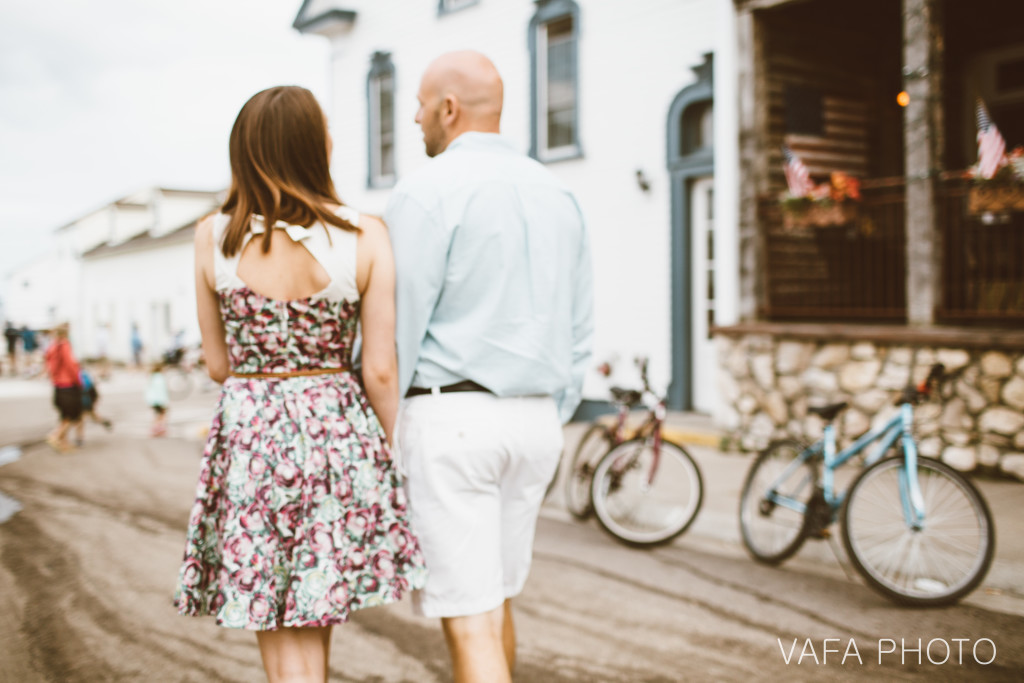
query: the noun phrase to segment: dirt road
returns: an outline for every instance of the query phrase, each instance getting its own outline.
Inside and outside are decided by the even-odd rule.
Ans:
[[[778,570],[755,565],[741,553],[710,551],[695,537],[656,551],[634,551],[615,543],[594,526],[541,519],[533,574],[516,607],[520,641],[517,682],[607,681],[894,680],[1020,680],[1024,671],[1024,621],[1019,616],[965,605],[941,610],[899,610],[836,571],[801,571],[799,564]],[[200,395],[176,408],[172,439],[151,439],[144,436],[149,417],[133,399],[107,398],[118,423],[114,433],[91,430],[88,444],[73,455],[59,455],[43,445],[28,447],[18,461],[0,467],[0,491],[19,500],[24,508],[0,527],[0,683],[130,681],[261,681],[263,676],[253,634],[218,628],[210,620],[179,617],[170,603],[199,462],[201,417],[213,397]],[[442,635],[436,623],[411,616],[407,603],[358,613],[351,624],[334,630],[331,681],[427,683],[450,680]],[[889,640],[954,642],[955,638],[969,638],[967,657],[935,665],[919,653],[883,654]],[[828,637],[839,653],[823,653]],[[851,641],[859,657],[849,654]]]

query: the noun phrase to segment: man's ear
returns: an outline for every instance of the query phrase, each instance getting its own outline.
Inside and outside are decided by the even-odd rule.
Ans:
[[[457,98],[453,95],[450,94],[445,96],[442,106],[442,117],[449,126],[455,122],[460,112],[460,106]]]

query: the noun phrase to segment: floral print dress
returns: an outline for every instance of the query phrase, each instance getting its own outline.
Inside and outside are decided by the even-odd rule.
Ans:
[[[175,598],[178,611],[188,616],[213,615],[220,626],[256,630],[325,626],[345,622],[352,610],[394,602],[409,590],[423,587],[426,570],[417,540],[410,530],[404,489],[379,423],[356,377],[345,369],[339,373],[273,378],[230,377],[225,381],[204,451]],[[355,233],[319,226],[307,228],[277,224],[305,246],[332,277],[330,286],[310,298],[288,301],[273,300],[251,291],[237,276],[238,256],[226,259],[217,247],[215,267],[221,315],[226,329],[230,366],[235,375],[349,368],[359,311],[359,295],[355,283]],[[219,245],[228,217],[215,217],[215,243]],[[257,216],[251,235],[265,230]],[[338,213],[355,224],[359,214]]]

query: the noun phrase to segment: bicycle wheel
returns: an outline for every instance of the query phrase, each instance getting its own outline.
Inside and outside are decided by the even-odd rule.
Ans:
[[[657,468],[651,479],[654,456],[653,445],[646,439],[635,439],[616,446],[602,458],[594,472],[591,492],[594,511],[602,527],[612,535],[631,546],[646,547],[667,543],[685,531],[694,520],[702,504],[703,484],[700,470],[691,456],[679,445],[669,442],[662,442]]]
[[[592,514],[591,483],[593,473],[599,459],[610,449],[611,440],[608,428],[601,424],[594,423],[585,432],[575,451],[566,480],[566,507],[570,514],[578,520],[585,520]]]
[[[191,390],[191,385],[192,379],[190,373],[181,368],[171,368],[165,373],[168,396],[173,400],[179,400],[187,397]]]
[[[898,603],[919,606],[934,606],[952,604],[978,586],[989,569],[995,549],[995,532],[990,509],[973,484],[952,468],[936,460],[919,456],[917,472],[925,513],[921,528],[915,529],[908,523],[904,501],[908,500],[903,456],[882,460],[864,471],[851,486],[842,509],[841,519],[844,544],[851,561],[871,587]]]
[[[555,471],[546,488],[543,496],[542,501],[546,502],[550,496],[554,489],[559,475],[559,468],[561,467],[556,467]]]
[[[744,545],[753,558],[765,564],[777,565],[795,554],[806,540],[804,515],[818,482],[818,473],[815,465],[809,460],[797,463],[806,446],[794,440],[783,440],[771,444],[757,456],[748,473],[741,493],[739,514],[741,535]],[[769,492],[784,499],[788,505],[768,498]]]

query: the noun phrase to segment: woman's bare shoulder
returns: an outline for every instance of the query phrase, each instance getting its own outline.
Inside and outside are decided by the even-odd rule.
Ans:
[[[214,239],[214,228],[217,213],[213,213],[208,215],[200,220],[197,225],[195,231],[195,241],[197,244],[206,245],[212,244]]]
[[[381,218],[370,214],[361,214],[359,218],[359,234],[358,238],[360,243],[367,246],[372,245],[374,246],[389,243],[389,238],[387,228],[385,224]]]
[[[360,214],[359,227],[363,230],[368,232],[379,238],[387,232],[387,228],[384,222],[380,217],[369,214]]]

